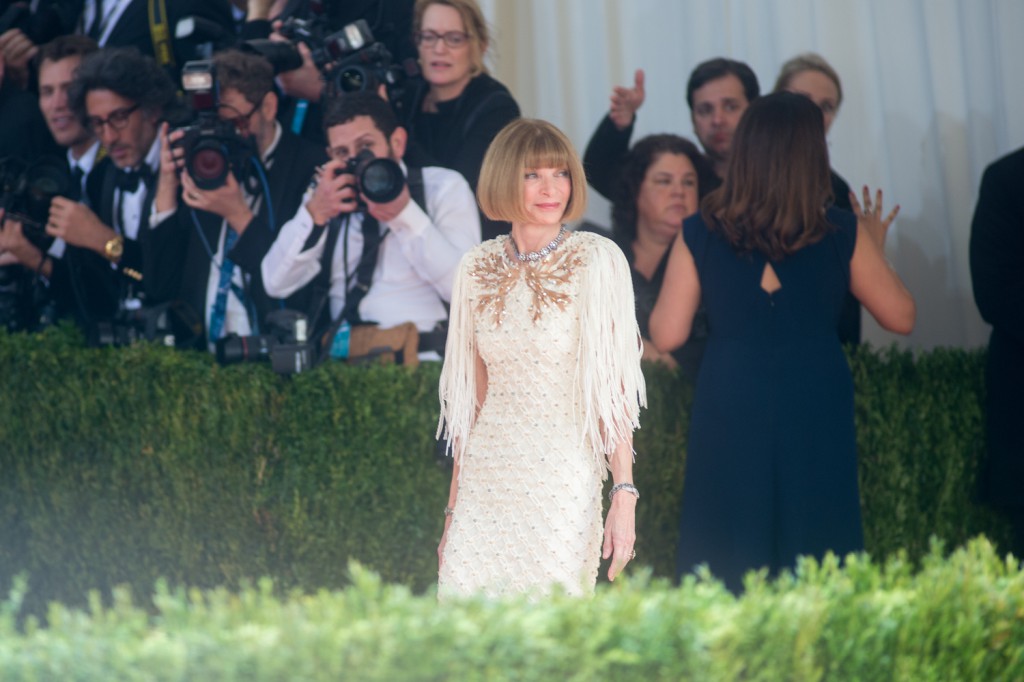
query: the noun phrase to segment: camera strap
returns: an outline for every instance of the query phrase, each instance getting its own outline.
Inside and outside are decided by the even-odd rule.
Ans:
[[[148,0],[148,14],[150,34],[156,59],[161,66],[174,69],[175,63],[168,25],[166,5],[165,0]]]

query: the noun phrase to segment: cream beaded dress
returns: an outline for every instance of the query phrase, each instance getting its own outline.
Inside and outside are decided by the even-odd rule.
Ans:
[[[537,599],[557,584],[571,595],[594,591],[603,537],[601,491],[610,453],[639,426],[638,409],[646,400],[640,364],[641,351],[628,264],[617,245],[591,232],[568,233],[560,246],[538,262],[520,262],[512,253],[508,235],[483,243],[467,254],[461,262],[453,290],[450,330],[439,390],[442,408],[439,430],[452,440],[460,468],[456,509],[449,529],[439,581],[439,598],[480,593],[492,597],[525,592]],[[485,402],[476,416],[474,359],[477,352],[488,369]]]

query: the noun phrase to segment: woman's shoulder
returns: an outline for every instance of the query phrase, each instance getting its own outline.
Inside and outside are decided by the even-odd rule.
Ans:
[[[596,232],[580,230],[572,232],[572,243],[574,248],[583,254],[587,263],[617,267],[622,267],[629,271],[628,261],[621,247],[613,240]]]

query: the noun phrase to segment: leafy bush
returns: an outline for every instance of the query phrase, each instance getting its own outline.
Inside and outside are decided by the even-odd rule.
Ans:
[[[349,582],[345,567],[354,558],[383,578],[422,593],[436,581],[436,549],[451,469],[433,454],[439,366],[428,362],[419,368],[326,366],[294,377],[278,377],[262,364],[219,368],[207,354],[177,352],[149,344],[119,349],[86,349],[74,329],[61,328],[41,335],[0,335],[0,444],[0,586],[24,572],[31,586],[21,603],[22,613],[42,615],[51,599],[78,606],[90,588],[108,596],[115,585],[127,585],[140,600],[161,576],[172,585],[233,589],[260,576],[271,576],[279,590],[341,588]],[[904,351],[862,349],[850,357],[855,379],[865,532],[869,554],[882,559],[904,549],[910,563],[925,555],[933,533],[954,548],[980,532],[999,541],[1006,533],[1000,520],[973,502],[972,494],[983,441],[983,353],[943,349],[914,356]],[[679,496],[682,486],[691,386],[677,375],[653,365],[646,367],[650,404],[636,438],[636,482],[644,495],[638,508],[638,559],[660,577],[673,576]]]
[[[46,629],[31,622],[20,631],[13,617],[24,588],[20,585],[0,611],[0,678],[7,680],[213,680],[224,681],[302,680],[421,681],[452,680],[742,680],[746,682],[788,680],[1014,680],[1024,678],[1024,574],[1015,562],[1000,559],[989,542],[982,538],[946,557],[936,544],[917,571],[899,554],[883,564],[853,555],[841,569],[835,557],[802,561],[795,574],[770,583],[751,575],[744,595],[737,600],[717,582],[688,578],[679,589],[645,576],[601,586],[592,599],[557,596],[533,604],[524,599],[436,603],[433,593],[416,596],[406,587],[387,583],[355,564],[350,585],[342,590],[279,596],[269,580],[235,591],[172,589],[160,581],[152,600],[152,613],[133,604],[130,590],[118,589],[109,608],[94,593],[87,613],[54,605]]]

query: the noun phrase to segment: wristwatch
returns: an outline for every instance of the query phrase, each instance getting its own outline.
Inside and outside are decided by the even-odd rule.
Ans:
[[[116,235],[104,244],[104,254],[107,259],[114,263],[118,262],[123,255],[124,245],[124,238],[120,235]]]

